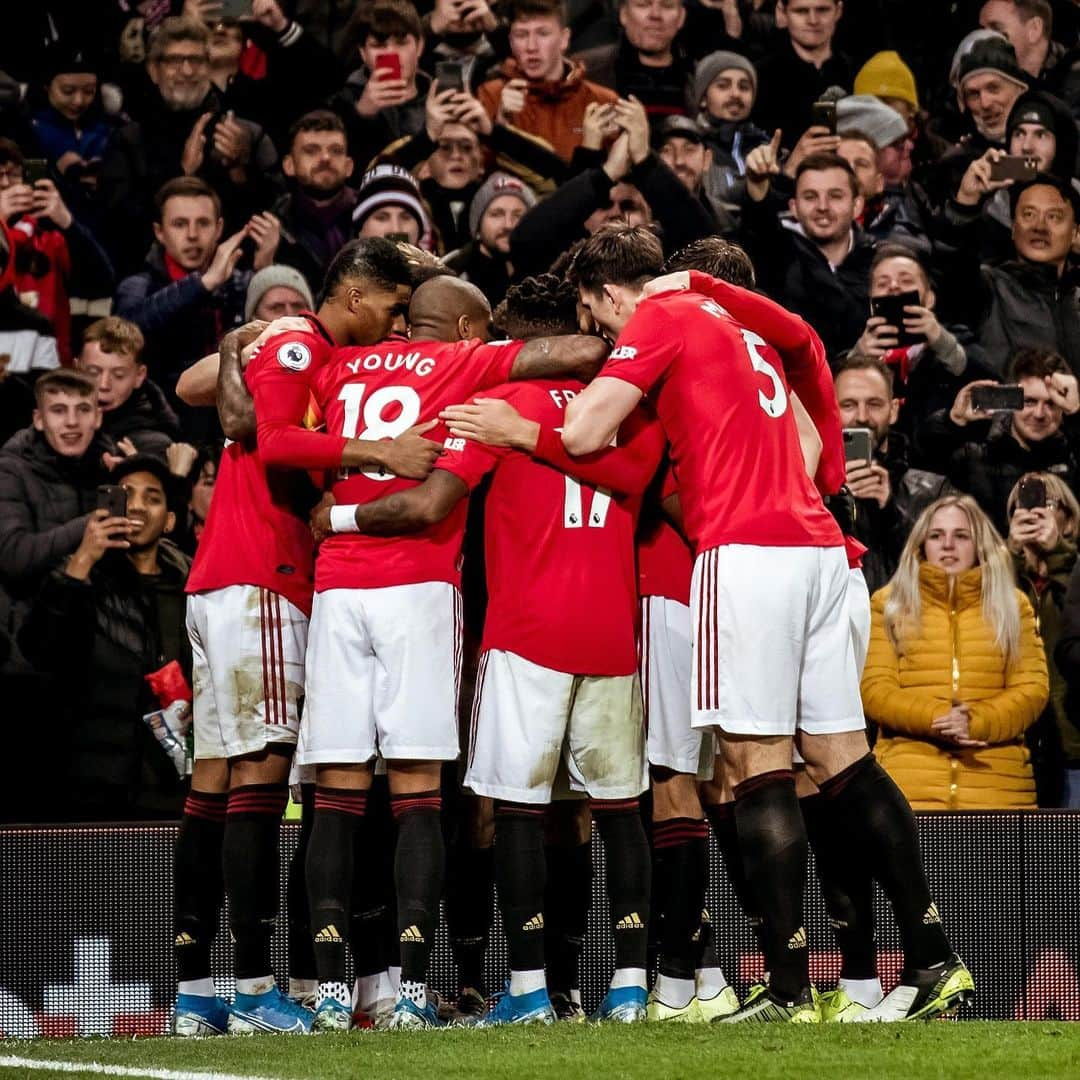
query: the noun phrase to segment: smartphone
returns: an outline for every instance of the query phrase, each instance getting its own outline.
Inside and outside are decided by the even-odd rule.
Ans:
[[[827,100],[818,100],[812,104],[812,125],[826,127],[831,135],[835,135],[837,131],[837,109],[835,101]]]
[[[23,175],[24,183],[32,187],[39,181],[47,179],[49,174],[47,159],[31,158],[25,158],[23,164]]]
[[[385,78],[397,80],[401,80],[401,66],[400,57],[396,52],[390,51],[386,51],[377,54],[375,58],[375,70],[386,72]]]
[[[1028,510],[1045,507],[1047,503],[1047,496],[1045,482],[1040,476],[1028,476],[1021,479],[1019,486],[1017,507]]]
[[[109,517],[127,517],[127,494],[126,489],[118,485],[102,485],[97,488],[97,509],[108,511]]]
[[[444,92],[450,90],[461,92],[465,91],[463,65],[456,61],[440,61],[435,64],[435,73],[437,92]]]
[[[242,253],[240,261],[243,265],[250,266],[253,264],[255,255],[257,250],[257,243],[253,237],[249,235],[244,237],[240,244],[240,248]]]
[[[396,243],[401,243],[412,244],[408,234],[403,232],[386,233],[386,239]]]
[[[1023,408],[1024,396],[1022,388],[1018,385],[975,386],[971,392],[971,403],[974,410],[988,413],[1000,411],[1018,411]]]
[[[845,462],[860,461],[869,463],[872,461],[873,441],[873,434],[870,429],[862,428],[845,428],[842,432],[845,452]]]
[[[1039,163],[1037,158],[1030,156],[1005,156],[991,163],[990,170],[990,180],[995,182],[1004,180],[1027,181],[1035,178],[1039,170]]]
[[[897,330],[898,346],[905,347],[926,342],[925,335],[909,333],[903,323],[905,306],[920,305],[921,301],[918,291],[912,290],[900,294],[871,298],[871,307],[873,315],[885,318],[886,323]]]

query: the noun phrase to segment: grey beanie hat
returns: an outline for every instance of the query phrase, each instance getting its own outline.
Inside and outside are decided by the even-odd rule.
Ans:
[[[692,99],[689,103],[692,115],[696,115],[708,88],[721,72],[730,69],[737,69],[746,73],[751,80],[755,99],[758,87],[758,77],[756,68],[750,60],[738,53],[720,50],[709,54],[701,59],[695,67],[691,86]]]
[[[314,301],[309,285],[301,273],[292,267],[275,263],[255,273],[251,279],[246,294],[244,313],[246,320],[251,320],[262,298],[270,289],[280,286],[291,288],[302,296],[306,302],[308,309],[314,310]]]
[[[493,172],[476,192],[470,205],[468,222],[471,237],[476,237],[484,214],[489,206],[496,198],[507,195],[516,196],[525,206],[526,210],[532,209],[537,203],[536,195],[530,187],[518,178],[504,172]]]
[[[903,138],[908,133],[908,126],[898,112],[873,95],[850,95],[837,101],[837,132],[841,135],[851,132],[858,132],[872,138],[879,151]]]

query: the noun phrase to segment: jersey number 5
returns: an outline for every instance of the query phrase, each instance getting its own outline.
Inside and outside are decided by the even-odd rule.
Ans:
[[[754,370],[766,376],[772,384],[773,393],[771,397],[762,390],[758,391],[759,405],[766,414],[773,418],[780,418],[788,408],[788,396],[783,383],[774,366],[761,354],[760,349],[768,347],[768,343],[758,335],[746,329],[740,329],[751,364]]]
[[[366,383],[352,383],[342,386],[338,399],[344,403],[344,414],[341,434],[345,437],[376,441],[387,438],[396,438],[418,422],[421,406],[420,397],[414,388],[406,386],[388,386],[377,389],[364,401]],[[398,414],[391,420],[383,420],[383,414],[390,406],[398,406]],[[374,471],[364,471],[364,475],[372,479],[389,480],[392,475],[380,475]]]

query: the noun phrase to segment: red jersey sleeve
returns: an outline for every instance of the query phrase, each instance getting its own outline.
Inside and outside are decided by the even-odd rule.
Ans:
[[[447,471],[462,480],[471,492],[480,483],[484,476],[495,468],[503,456],[510,451],[458,438],[447,438],[445,442],[445,450],[438,460],[436,469]]]
[[[768,298],[697,271],[690,271],[690,289],[716,301],[738,321],[761,334],[780,355],[789,386],[805,407],[822,440],[822,453],[815,479],[820,489],[828,493],[838,491],[846,477],[840,419],[833,381],[822,342],[816,333],[804,320]]]
[[[620,334],[613,349],[599,374],[604,377],[618,378],[633,385],[646,395],[661,381],[681,348],[682,336],[677,323],[656,300],[645,300],[637,309]]]
[[[480,342],[479,338],[460,343],[461,354],[459,360],[463,367],[467,365],[471,381],[477,390],[484,390],[510,381],[512,368],[515,360],[525,343],[521,341],[504,341],[489,343]]]
[[[566,452],[558,429],[542,425],[533,456],[555,467],[579,481],[601,487],[621,495],[640,495],[645,491],[656,472],[666,444],[662,427],[640,408],[630,414],[620,428],[616,445],[579,457],[573,457]]]
[[[305,429],[303,425],[310,406],[312,379],[329,347],[317,334],[292,332],[267,339],[248,366],[246,380],[254,398],[257,424],[257,443],[261,458],[266,465],[321,470],[338,468],[347,439],[343,437]]]

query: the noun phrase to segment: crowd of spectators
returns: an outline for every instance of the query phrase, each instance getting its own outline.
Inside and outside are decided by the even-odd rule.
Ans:
[[[314,308],[328,262],[351,237],[389,236],[425,250],[498,304],[511,284],[547,271],[576,242],[612,219],[654,224],[667,255],[714,234],[740,244],[752,257],[759,289],[807,319],[826,343],[844,426],[870,433],[847,467],[875,618],[863,695],[882,758],[917,806],[1080,806],[1080,574],[1074,573],[1080,517],[1080,169],[1080,4],[1073,0],[621,0],[250,0],[43,0],[6,11],[0,63],[0,681],[13,760],[28,762],[47,737],[51,766],[6,787],[0,820],[174,817],[183,785],[148,719],[172,705],[154,673],[191,666],[183,617],[183,584],[210,500],[223,437],[216,411],[183,403],[176,382],[235,325]],[[123,484],[139,532],[122,552],[93,514],[100,484]],[[1020,387],[1015,409],[985,409],[980,389],[1001,383]],[[942,719],[927,712],[927,687],[937,683],[954,710]],[[1026,691],[1049,673],[1050,704]]]

